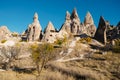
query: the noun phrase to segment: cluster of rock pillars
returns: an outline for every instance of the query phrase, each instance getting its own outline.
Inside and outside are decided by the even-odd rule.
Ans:
[[[56,30],[52,23],[53,22],[49,22],[47,26],[44,31],[44,33],[42,29],[42,28],[38,19],[38,15],[39,14],[35,13],[33,19],[33,23],[28,25],[28,30],[27,28],[23,35],[23,39],[29,41],[43,41],[51,43],[53,43],[59,38],[63,38],[65,36],[69,37],[72,33],[72,35],[83,36],[81,35],[85,36],[85,35],[93,38],[105,44],[106,44],[108,40],[111,41],[115,39],[120,38],[120,21],[117,26],[110,25],[108,21],[106,21],[101,15],[99,22],[97,30],[96,27],[94,23],[93,19],[90,13],[91,12],[87,12],[86,16],[85,17],[84,22],[81,22],[76,9],[74,9],[71,15],[67,10],[66,14],[65,21],[62,25],[60,29],[61,30]]]

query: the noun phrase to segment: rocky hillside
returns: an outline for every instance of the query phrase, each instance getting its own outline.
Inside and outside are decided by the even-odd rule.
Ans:
[[[39,21],[38,18],[38,14],[36,13],[34,14],[33,21],[32,23],[28,25],[28,27],[23,34],[20,35],[16,32],[10,32],[6,26],[4,26],[0,27],[0,80],[120,80],[120,59],[119,61],[120,53],[120,23],[118,23],[117,27],[112,25],[101,16],[99,22],[97,30],[92,17],[92,15],[88,11],[85,17],[84,22],[81,21],[77,13],[77,9],[73,9],[72,13],[66,12],[65,21],[62,25],[60,29],[61,30],[56,30],[54,26],[51,21],[49,22],[44,31],[43,31]]]

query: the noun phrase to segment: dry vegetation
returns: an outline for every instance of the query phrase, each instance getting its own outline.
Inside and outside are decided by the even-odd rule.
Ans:
[[[79,60],[64,62],[59,62],[52,60],[53,61],[49,61],[45,64],[40,76],[38,78],[37,73],[37,69],[32,71],[31,70],[19,71],[0,71],[0,80],[37,80],[35,79],[40,80],[120,80],[120,62],[119,57],[120,59],[120,54],[109,51],[107,54],[94,53],[94,54],[89,57],[91,58],[87,58]],[[58,47],[60,48],[54,48],[54,53],[56,53],[56,54],[56,58],[60,57],[57,53],[60,53],[64,48]],[[76,47],[74,48],[78,48],[78,49],[75,49],[73,53],[79,53],[79,49],[79,48],[82,49],[79,42],[78,42]],[[78,54],[74,54],[67,57],[79,56]],[[36,46],[32,46],[33,49],[38,46],[34,45]],[[41,48],[42,47],[38,48],[40,50]],[[41,65],[41,64],[42,63],[38,64]],[[86,49],[88,49],[87,47]]]
[[[46,65],[45,66],[41,74],[41,75],[38,80],[119,80],[120,78],[120,59],[119,61],[120,54],[113,53],[111,52],[107,52],[109,53],[104,55],[96,53],[89,59],[74,61],[66,62],[62,63],[54,62],[50,62]],[[5,72],[0,72],[0,79],[3,80],[36,80],[36,76],[37,72],[35,71],[32,72],[28,74],[29,73],[22,72],[18,73],[20,72],[8,71],[3,71]]]

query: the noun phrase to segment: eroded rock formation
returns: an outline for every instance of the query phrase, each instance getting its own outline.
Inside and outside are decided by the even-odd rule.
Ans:
[[[94,23],[93,19],[90,13],[91,12],[88,12],[85,17],[84,23],[84,27],[85,27],[83,32],[90,36],[93,37],[94,37],[94,35],[96,31],[96,27]],[[84,31],[85,31],[86,32],[84,32]]]
[[[0,40],[6,40],[10,38],[11,37],[11,33],[7,27],[8,26],[1,26],[0,29]]]
[[[53,22],[49,22],[45,30],[43,37],[43,41],[51,43],[55,43],[54,42],[56,39],[56,34],[57,34],[55,29],[52,23]]]
[[[107,26],[106,22],[102,16],[101,15],[99,22],[98,28],[95,34],[95,39],[105,44],[106,44],[107,40],[106,35]]]
[[[42,29],[38,19],[38,15],[39,14],[35,13],[33,19],[33,23],[31,25],[30,23],[26,32],[27,34],[27,40],[30,41],[39,41],[41,37],[40,34],[42,34]]]
[[[71,21],[72,19],[71,28],[71,32],[76,35],[79,34],[80,28],[80,20],[77,13],[77,9],[76,11],[75,7],[71,15]]]
[[[71,23],[70,14],[67,10],[66,15],[65,21],[60,30],[61,31],[69,33],[71,32]]]

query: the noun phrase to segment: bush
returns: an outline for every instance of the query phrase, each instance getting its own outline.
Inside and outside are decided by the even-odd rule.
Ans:
[[[34,62],[35,63],[37,68],[36,68],[38,73],[38,77],[42,71],[43,68],[46,63],[52,59],[53,59],[54,55],[53,53],[52,55],[54,48],[52,44],[44,43],[46,44],[39,44],[41,45],[36,44],[32,45],[30,49],[31,49],[32,54],[32,58]]]
[[[65,35],[64,38],[60,39],[57,39],[55,42],[55,44],[59,45],[60,47],[63,43],[64,45],[67,41],[67,37]]]
[[[112,52],[120,53],[120,46],[113,46],[112,50],[114,51]]]
[[[1,43],[4,43],[8,40],[2,40]]]
[[[120,39],[116,40],[115,39],[115,44],[112,48],[112,51],[118,53],[120,53]]]
[[[89,37],[85,37],[87,38],[82,38],[78,41],[83,42],[87,42],[87,43],[91,42],[92,39]]]
[[[18,37],[18,34],[17,33],[13,33],[12,36],[14,37]]]

